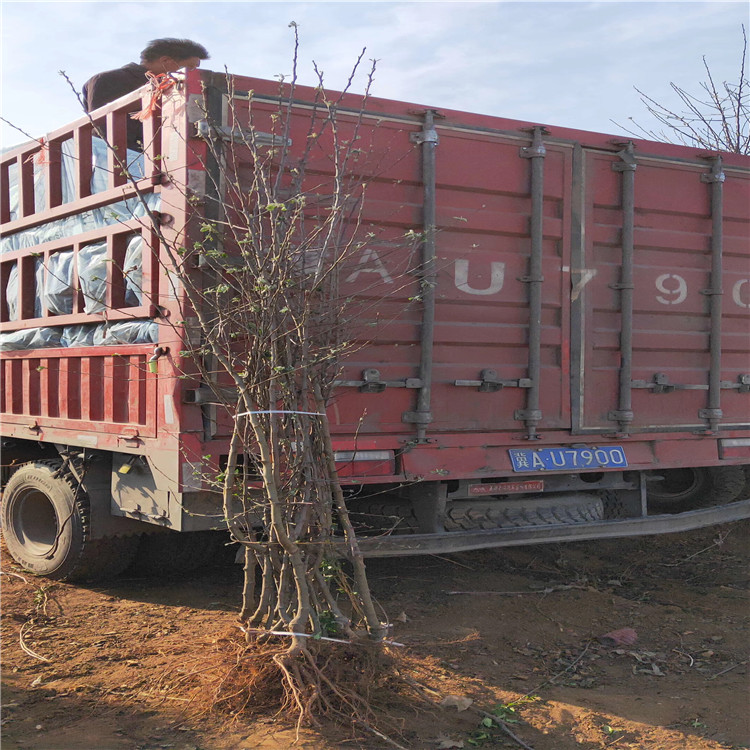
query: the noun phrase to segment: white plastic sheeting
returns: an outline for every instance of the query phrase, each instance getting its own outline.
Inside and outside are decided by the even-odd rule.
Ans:
[[[81,290],[84,297],[84,312],[91,314],[101,312],[106,309],[107,276],[109,263],[107,259],[107,244],[105,240],[80,247],[78,255],[78,273]],[[141,304],[142,298],[142,236],[134,235],[129,239],[122,270],[125,283],[125,305],[131,307]]]
[[[67,238],[79,234],[137,218],[144,218],[148,211],[139,198],[135,197],[99,208],[83,212],[43,224],[5,236],[0,239],[0,254],[20,249],[33,247],[43,243]],[[151,211],[159,211],[160,195],[153,193],[145,195],[145,203]]]
[[[57,347],[61,346],[61,340],[63,329],[62,327],[43,327],[41,328],[29,329],[0,334],[0,351],[25,350],[43,348]]]
[[[60,347],[107,346],[130,344],[158,343],[158,324],[151,320],[133,320],[110,323],[87,324],[70,326],[44,327],[0,334],[0,351],[24,350]]]
[[[154,321],[132,320],[134,321],[122,321],[110,324],[98,324],[94,333],[94,346],[126,344],[158,343],[158,324]]]
[[[92,157],[93,169],[91,181],[91,193],[95,194],[107,190],[109,169],[108,164],[108,148],[105,141],[95,136],[92,140]],[[141,179],[145,174],[143,153],[129,149],[126,153],[126,167],[131,177],[136,180]]]
[[[6,305],[8,313],[8,319],[12,321],[18,319],[18,307],[19,279],[18,262],[12,263],[6,287]]]
[[[73,250],[68,250],[50,255],[45,268],[41,258],[36,258],[35,317],[42,317],[42,296],[48,309],[53,314],[68,314],[72,312],[74,295],[73,264]],[[107,278],[106,240],[81,247],[78,256],[78,275],[85,302],[84,311],[88,313],[100,312],[105,309]],[[143,239],[138,233],[129,237],[122,270],[125,286],[125,307],[134,307],[142,304],[142,255]],[[13,261],[6,286],[6,303],[9,320],[18,320],[19,284],[18,263]]]
[[[99,313],[106,309],[107,275],[108,271],[107,252],[107,242],[103,241],[80,247],[78,255],[78,267],[79,281],[84,300],[84,313]]]
[[[124,259],[123,273],[125,281],[125,302],[126,306],[141,306],[143,299],[142,281],[143,237],[139,234],[135,234],[129,239]]]
[[[92,171],[90,189],[92,195],[106,191],[108,187],[108,148],[106,142],[100,138],[92,137]],[[63,204],[73,201],[75,197],[75,178],[77,161],[74,154],[74,142],[71,138],[61,142],[61,183]],[[34,162],[34,204],[37,212],[44,210],[46,198],[46,183],[44,177],[44,166],[36,162],[36,155],[32,155]],[[17,165],[12,164],[8,173],[8,180],[10,207],[10,221],[20,218],[19,205],[19,185]],[[145,171],[144,153],[129,149],[126,152],[126,167],[132,178],[136,180],[143,178]]]
[[[18,262],[12,263],[6,287],[6,305],[8,312],[8,321],[19,320],[18,302],[19,304],[19,279]],[[43,263],[41,258],[36,258],[35,263],[36,268],[35,275],[35,317],[42,317],[41,297],[37,291],[43,289],[44,275],[44,270]]]
[[[0,351],[23,350],[56,347],[104,346],[158,342],[158,324],[151,320],[138,319],[115,322],[95,323],[65,326],[47,326],[0,334]],[[74,250],[65,250],[49,256],[45,265],[41,257],[36,259],[35,317],[40,318],[42,314],[42,303],[52,315],[72,314],[75,291],[74,276]],[[78,251],[78,282],[84,297],[84,311],[89,314],[105,311],[108,263],[106,240],[83,246]],[[142,268],[143,238],[139,233],[128,238],[122,271],[125,288],[125,307],[134,307],[142,304]],[[19,320],[19,284],[18,262],[13,262],[6,286],[6,301],[9,320]]]
[[[46,326],[0,334],[0,351],[61,347],[102,346],[158,342],[158,323],[140,319],[116,322],[95,323],[67,326]],[[150,192],[145,197],[145,205],[135,197],[49,222],[0,238],[0,254],[44,244],[148,215],[148,210],[159,210],[160,196]],[[74,281],[74,250],[66,249],[49,255],[46,263],[40,258],[36,258],[35,317],[42,317],[42,303],[52,315],[72,314],[76,291]],[[104,311],[108,276],[106,240],[79,248],[77,267],[78,282],[84,297],[84,312],[93,313]],[[143,240],[140,234],[129,236],[122,270],[125,288],[125,307],[142,305],[142,266]],[[94,137],[92,143],[91,194],[97,194],[108,189],[108,147],[102,139]],[[63,204],[75,200],[75,175],[77,163],[74,154],[73,138],[61,143],[61,183]],[[19,320],[19,262],[13,262],[6,286],[6,302],[9,321]],[[13,163],[8,172],[11,221],[20,217],[18,167]],[[36,212],[44,209],[46,194],[44,166],[34,163],[34,194]],[[127,168],[134,179],[141,179],[145,174],[143,153],[128,149]]]
[[[74,250],[65,250],[49,256],[47,260],[43,295],[44,305],[49,313],[58,315],[71,314],[73,310],[73,302],[75,292],[73,278],[73,270]]]
[[[81,346],[94,346],[94,338],[95,330],[102,324],[82,324],[63,327],[60,342],[60,346],[64,347]]]

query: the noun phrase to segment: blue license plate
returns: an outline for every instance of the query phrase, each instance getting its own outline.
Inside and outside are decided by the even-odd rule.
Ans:
[[[529,449],[508,449],[514,472],[581,470],[599,468],[624,468],[628,466],[623,446],[607,446],[592,448],[551,448]]]

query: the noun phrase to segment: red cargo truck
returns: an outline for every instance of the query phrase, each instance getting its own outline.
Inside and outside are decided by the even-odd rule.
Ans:
[[[328,413],[339,467],[353,510],[399,532],[361,540],[365,555],[397,555],[676,531],[749,517],[750,411],[750,158],[680,147],[404,104],[346,95],[338,106],[339,123],[361,119],[361,170],[369,185],[361,211],[362,246],[341,277],[342,293],[367,303],[368,323],[336,382]],[[3,532],[10,552],[25,569],[55,577],[99,575],[122,569],[137,552],[167,550],[170,562],[187,560],[223,520],[220,497],[202,484],[202,472],[223,466],[233,419],[183,352],[184,291],[164,263],[154,217],[164,238],[190,237],[196,208],[210,221],[228,204],[216,151],[252,170],[240,143],[252,110],[254,138],[273,131],[280,101],[289,113],[288,149],[305,149],[316,90],[298,88],[286,103],[277,83],[236,76],[228,92],[225,76],[196,70],[164,97],[154,117],[144,121],[143,152],[127,151],[127,118],[148,103],[149,92],[138,91],[44,137],[2,155],[1,346],[2,350]],[[332,174],[329,155],[319,148],[309,167],[322,185]],[[105,129],[114,149],[105,149],[93,126]],[[127,161],[133,181],[116,164]]]

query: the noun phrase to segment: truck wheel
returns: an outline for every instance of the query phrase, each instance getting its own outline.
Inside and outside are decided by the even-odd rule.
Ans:
[[[46,460],[23,464],[10,478],[3,492],[2,509],[3,535],[10,554],[25,569],[35,574],[59,580],[89,580],[115,576],[127,567],[135,552],[138,537],[115,537],[91,540],[89,500],[70,475],[62,473],[62,462],[55,460]]]
[[[750,499],[750,465],[743,465],[742,467],[744,475],[745,480],[740,495],[738,499]]]
[[[481,504],[470,501],[459,501],[447,504],[445,526],[446,530],[465,530],[536,526],[593,522],[604,520],[604,503],[600,496],[582,494],[571,496],[554,496],[490,502]]]
[[[712,467],[710,471],[712,482],[712,490],[708,505],[719,505],[732,502],[736,500],[741,499],[745,488],[746,479],[745,472],[741,465]]]
[[[647,502],[649,510],[667,513],[673,513],[698,507],[702,504],[708,502],[713,484],[709,468],[678,468],[674,469],[653,470],[645,472],[647,483]]]
[[[656,470],[645,473],[656,478],[653,482],[647,479],[647,497],[649,510],[667,513],[675,513],[692,509],[731,502],[739,498],[742,493],[746,480],[742,466],[732,466],[687,468]]]
[[[162,533],[146,534],[142,535],[137,552],[128,572],[140,576],[176,576],[186,574],[208,564],[219,556],[221,543],[225,540],[226,535],[216,531],[198,531],[188,532],[166,531]]]

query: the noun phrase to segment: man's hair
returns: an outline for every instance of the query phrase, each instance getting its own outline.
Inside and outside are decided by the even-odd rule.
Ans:
[[[152,62],[163,56],[171,57],[176,60],[184,60],[191,57],[197,57],[202,60],[209,59],[209,54],[207,50],[203,45],[187,39],[167,38],[151,40],[146,47],[141,53],[141,62]]]

